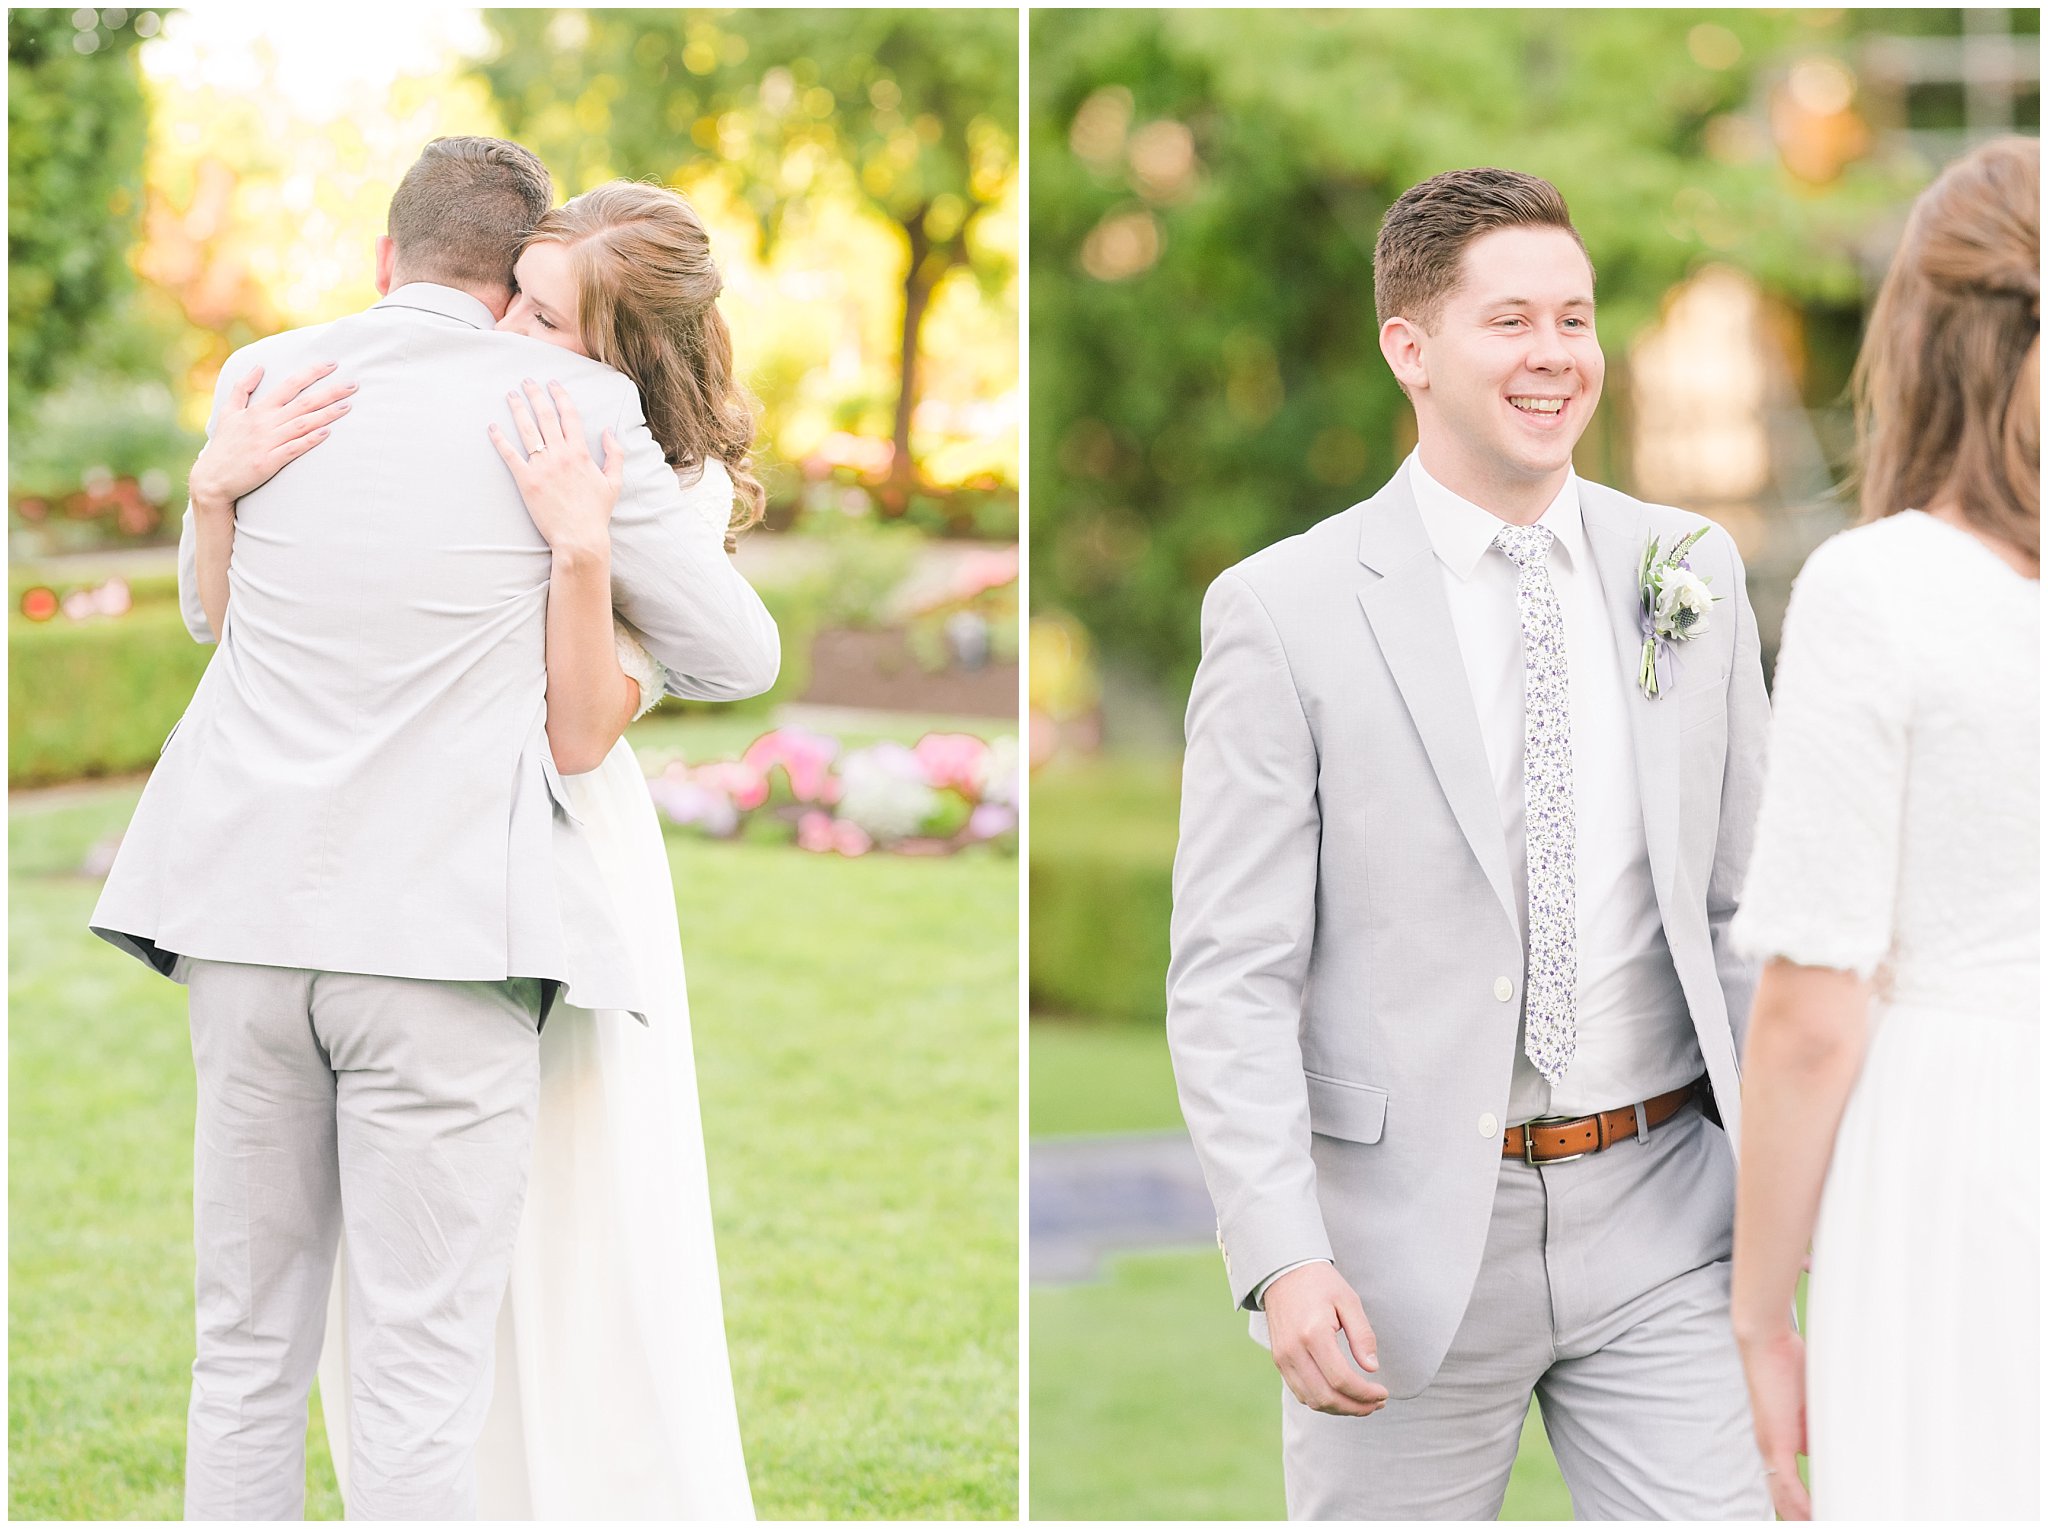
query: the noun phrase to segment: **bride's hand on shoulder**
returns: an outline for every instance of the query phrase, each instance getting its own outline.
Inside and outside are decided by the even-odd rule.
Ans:
[[[489,427],[490,438],[512,473],[532,520],[552,550],[559,553],[609,556],[609,522],[623,483],[623,453],[609,429],[603,434],[604,461],[600,466],[589,454],[580,415],[564,387],[552,381],[544,391],[529,378],[522,391],[506,395],[521,444],[517,448],[495,423]]]
[[[196,511],[232,511],[235,501],[264,484],[285,465],[326,439],[333,423],[347,413],[358,385],[331,379],[336,363],[312,366],[287,379],[260,401],[253,397],[265,374],[260,366],[252,367],[223,405],[211,435],[188,475],[188,491]]]

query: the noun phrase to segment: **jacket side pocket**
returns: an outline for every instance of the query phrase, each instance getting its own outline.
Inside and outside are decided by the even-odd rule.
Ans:
[[[1350,1082],[1314,1073],[1305,1073],[1311,1126],[1315,1134],[1366,1144],[1376,1143],[1382,1136],[1388,1099],[1387,1091],[1368,1085]]]

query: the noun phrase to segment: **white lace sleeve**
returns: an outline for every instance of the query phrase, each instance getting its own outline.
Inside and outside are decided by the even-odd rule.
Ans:
[[[677,475],[684,497],[687,522],[691,529],[716,542],[722,548],[730,524],[735,496],[734,486],[725,464],[716,458],[707,458],[700,467],[679,469]]]
[[[1757,960],[1776,958],[1872,976],[1891,951],[1897,895],[1911,705],[1910,669],[1901,660],[1899,593],[1867,538],[1851,532],[1819,547],[1796,580],[1787,612],[1775,680],[1766,780],[1747,879],[1730,933],[1738,950]]]
[[[634,715],[635,720],[652,708],[665,692],[667,675],[663,667],[648,651],[628,625],[615,619],[615,647],[621,670],[640,686],[641,702]]]

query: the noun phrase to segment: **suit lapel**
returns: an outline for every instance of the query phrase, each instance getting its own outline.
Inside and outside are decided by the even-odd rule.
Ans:
[[[1514,893],[1499,807],[1437,562],[1402,470],[1362,509],[1359,560],[1379,576],[1359,590],[1359,599],[1381,653],[1402,696],[1457,822],[1515,929],[1519,932],[1523,921]]]
[[[1655,700],[1645,696],[1636,681],[1640,658],[1638,573],[1644,545],[1652,529],[1625,497],[1580,479],[1581,511],[1593,559],[1610,613],[1624,680],[1624,708],[1628,719],[1651,872],[1660,907],[1669,909],[1676,867],[1678,834],[1679,710],[1668,695]]]

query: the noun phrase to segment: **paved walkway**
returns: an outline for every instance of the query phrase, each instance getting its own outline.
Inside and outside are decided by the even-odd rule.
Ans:
[[[1098,1277],[1105,1255],[1130,1251],[1214,1248],[1215,1217],[1191,1143],[1183,1131],[1033,1141],[1030,1152],[1030,1280],[1035,1284],[1077,1283]]]
[[[149,777],[146,772],[94,778],[40,787],[10,787],[7,794],[9,815],[39,813],[138,791]]]

